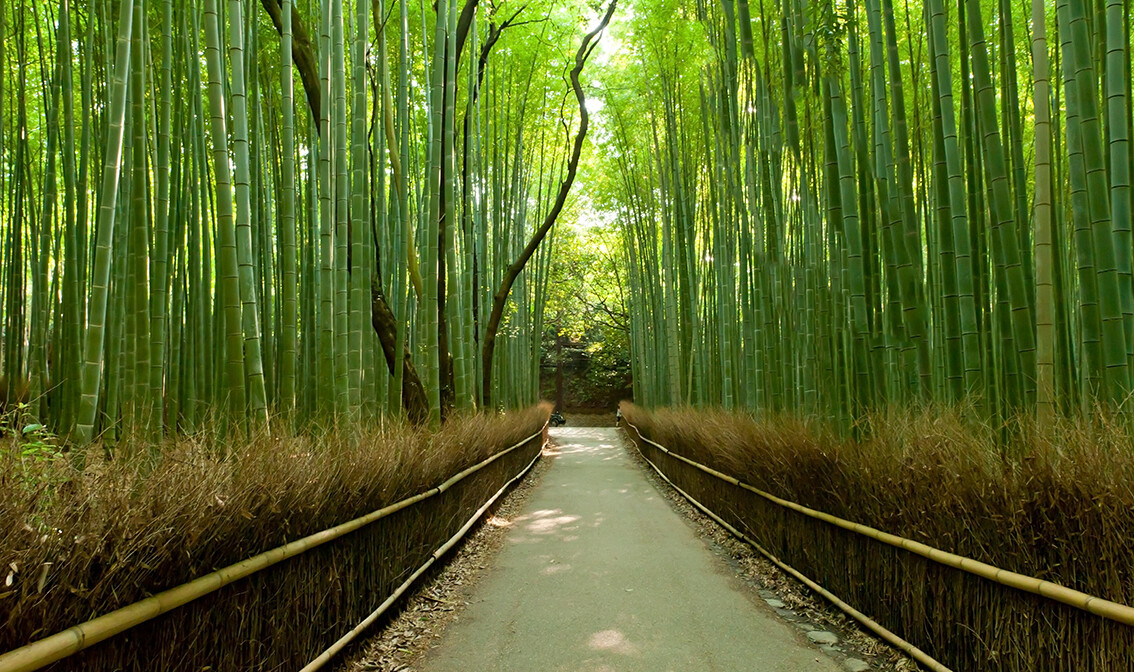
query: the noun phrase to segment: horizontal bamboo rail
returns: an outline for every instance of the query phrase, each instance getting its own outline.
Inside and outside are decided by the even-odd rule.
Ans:
[[[906,653],[933,672],[953,672],[952,670],[927,654],[919,648],[856,609],[817,583],[782,561],[757,542],[727,522],[673,482],[639,448],[639,453],[661,478],[695,506],[735,536],[751,546],[777,566],[821,595],[841,610],[886,641]],[[637,434],[637,428],[627,421],[628,425],[634,428]],[[645,437],[638,433],[639,438],[648,441]],[[659,445],[651,441],[654,446]]]
[[[747,490],[783,507],[929,559],[942,565],[961,570],[999,584],[1044,597],[1126,625],[1134,626],[1134,608],[1075,590],[1062,585],[1006,570],[969,558],[944,551],[931,546],[850,521],[785,500],[678,454],[641,435],[637,427],[624,419],[627,425],[633,428],[640,439],[649,443],[669,455],[709,474],[743,489]]]
[[[325,651],[302,668],[300,672],[313,672],[321,668],[362,632],[368,628],[426,571],[458,542],[497,499],[513,484],[525,476],[540,457],[538,453],[525,468],[505,484],[473,514],[457,533],[435,551],[425,563],[420,567],[368,616]]]
[[[419,502],[448,490],[461,480],[530,442],[546,430],[546,422],[543,428],[516,444],[462,471],[435,487],[360,517],[257,555],[93,619],[22,647],[0,655],[0,672],[30,672],[71,655],[264,569],[343,536]]]

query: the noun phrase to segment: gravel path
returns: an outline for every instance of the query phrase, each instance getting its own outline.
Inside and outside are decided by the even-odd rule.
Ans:
[[[819,648],[816,637],[778,618],[772,607],[744,587],[730,568],[711,552],[685,520],[673,510],[626,453],[616,429],[566,427],[551,432],[561,453],[505,536],[502,550],[468,599],[470,603],[416,668],[432,672],[564,670],[573,672],[619,670],[744,670],[748,672],[832,672],[846,668]]]

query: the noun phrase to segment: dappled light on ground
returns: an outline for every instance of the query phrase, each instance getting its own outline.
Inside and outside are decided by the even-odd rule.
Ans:
[[[426,672],[530,672],[534,670],[561,672],[678,672],[710,670],[757,672],[837,672],[837,665],[800,643],[794,629],[775,621],[770,612],[735,589],[727,571],[660,496],[626,454],[619,433],[612,428],[552,428],[551,436],[560,453],[524,513],[514,518],[497,566],[472,599],[468,618],[458,623],[423,667]]]
[[[619,459],[619,448],[617,442],[617,435],[608,428],[592,428],[588,427],[576,428],[562,427],[549,430],[552,438],[562,455],[603,455],[599,459],[606,461]]]
[[[541,574],[548,576],[565,572],[570,571],[572,565],[563,563],[556,563],[553,559],[549,561],[548,566],[541,571]]]
[[[538,511],[532,514],[517,518],[515,522],[520,523],[530,533],[539,535],[552,533],[564,526],[579,520],[579,516],[563,514],[559,509],[554,510]]]
[[[603,514],[599,512],[585,516],[560,509],[544,509],[531,512],[515,518],[509,524],[516,528],[509,541],[513,543],[535,544],[542,543],[572,542],[579,539],[579,531],[581,527],[597,527],[603,523]]]
[[[591,649],[603,651],[608,651],[624,655],[630,655],[638,652],[637,648],[621,631],[614,629],[609,629],[593,634],[589,640],[588,645]]]

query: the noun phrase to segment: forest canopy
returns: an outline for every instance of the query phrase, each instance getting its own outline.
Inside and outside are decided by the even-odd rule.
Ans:
[[[358,419],[400,415],[435,424],[450,411],[529,405],[538,395],[539,337],[550,256],[543,242],[566,203],[586,134],[584,68],[615,7],[551,2],[443,2],[436,4],[289,0],[50,2],[21,0],[0,7],[0,249],[4,279],[0,293],[0,362],[5,400],[19,401],[58,432],[82,439],[196,430],[205,423],[262,428],[272,417]]]
[[[587,338],[631,364],[635,398],[648,405],[692,403],[799,413],[851,424],[873,407],[934,402],[969,404],[986,418],[1123,406],[1134,385],[1134,247],[1130,226],[1131,10],[1121,0],[957,0],[626,1],[620,6],[557,1],[421,3],[263,0],[46,2],[14,0],[0,11],[0,165],[2,389],[61,433],[82,436],[199,428],[209,418],[254,427],[275,416],[350,418],[400,416],[436,423],[451,411],[524,405],[539,396],[539,368],[560,333],[582,335],[563,320],[603,306],[626,314],[620,327]],[[556,280],[575,263],[593,263],[595,299]]]
[[[638,2],[628,4],[612,38],[624,46],[603,74],[602,177],[593,184],[595,200],[616,213],[625,237],[636,399],[649,405],[703,404],[800,414],[852,424],[872,407],[966,403],[986,419],[1038,412],[1040,417],[1125,404],[1131,392],[1134,328],[1130,194],[1131,76],[1129,2],[1101,1],[926,0],[925,4],[884,0],[722,2]]]

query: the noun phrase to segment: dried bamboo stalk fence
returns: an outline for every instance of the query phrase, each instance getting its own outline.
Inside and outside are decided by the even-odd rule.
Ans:
[[[950,668],[935,658],[947,659],[956,669],[1007,670],[1134,670],[1134,650],[1127,645],[1134,640],[1134,608],[1047,581],[1012,572],[785,500],[681,455],[644,436],[634,424],[622,418],[635,445],[647,463],[685,498],[785,571],[812,588],[871,631],[935,672],[949,672]],[[851,533],[856,536],[904,552],[907,562],[911,554],[941,568],[958,571],[978,581],[1028,594],[1024,601],[1040,616],[1034,619],[1026,612],[1023,619],[1040,622],[1065,640],[1066,655],[1057,661],[1021,660],[1016,651],[995,649],[986,643],[989,659],[972,668],[974,653],[933,636],[933,630],[975,629],[972,625],[931,623],[936,616],[932,604],[913,607],[922,614],[920,620],[902,616],[872,619],[830,591],[786,562],[781,557],[815,568],[833,579],[838,574],[837,565],[851,571],[850,563],[832,563],[821,556],[832,544],[810,544],[780,516],[772,523],[761,525],[743,513],[734,501],[736,489],[751,494],[783,511]],[[894,566],[873,568],[878,578],[885,577],[889,586],[897,579],[920,576],[923,581],[932,578],[932,586],[906,585],[900,599],[884,598],[890,589],[870,590],[872,605],[910,606],[908,597],[925,586],[938,602],[955,601],[950,607],[965,609],[965,582],[951,582],[923,566],[909,572]],[[1060,621],[1067,607],[1081,615],[1089,614],[1105,619],[1121,633],[1111,641],[1122,643],[1109,652],[1084,644],[1073,636],[1078,632],[1106,642],[1097,623],[1074,626]],[[709,486],[690,474],[692,470],[711,476],[713,480],[733,486],[733,494]],[[987,622],[990,640],[1016,624]],[[894,631],[919,633],[920,647],[898,635]],[[901,555],[879,556],[880,564],[904,562]],[[676,468],[668,475],[655,461],[668,461]],[[716,505],[731,521],[711,510],[701,499]],[[1000,638],[1027,647],[1023,637]],[[990,615],[971,612],[974,622]],[[992,607],[975,603],[970,610]],[[772,537],[762,545],[757,539]],[[657,451],[653,460],[647,451]],[[699,490],[696,497],[688,491]],[[871,609],[881,615],[885,610]]]
[[[317,669],[383,613],[442,556],[454,546],[507,488],[526,474],[538,459],[546,442],[547,424],[538,432],[443,481],[439,485],[355,519],[257,555],[1,655],[0,672],[31,672],[66,659],[66,669],[166,670],[195,669],[232,670],[298,668],[305,659],[316,658],[306,669]],[[360,609],[372,595],[389,595],[365,620],[316,657],[331,626],[358,620]],[[441,535],[422,523],[430,517],[463,522],[454,534]],[[264,618],[250,617],[248,611],[259,606],[273,613]],[[132,637],[110,638],[144,629],[149,631]],[[317,618],[320,606],[333,601],[322,618]],[[372,576],[349,589],[369,569]],[[261,632],[251,632],[239,626],[250,624]],[[349,572],[339,565],[353,558]],[[247,583],[257,583],[237,592],[232,589]],[[475,512],[466,521],[463,513],[475,507]],[[180,618],[170,617],[189,611],[196,612]],[[278,632],[265,632],[274,623]]]
[[[382,603],[361,622],[350,631],[341,637],[330,647],[302,668],[301,672],[313,672],[320,669],[369,627],[399,599],[408,588],[438,560],[456,545],[472,527],[509,487],[524,477],[541,457],[537,453],[524,469],[507,482],[469,518],[461,528],[449,539],[434,551],[425,563],[419,567]]]

